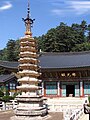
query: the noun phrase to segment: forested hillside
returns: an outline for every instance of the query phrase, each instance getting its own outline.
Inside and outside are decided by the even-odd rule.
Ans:
[[[38,51],[40,51],[40,50],[44,52],[71,52],[78,51],[76,52],[81,51],[89,51],[90,49],[90,24],[87,24],[86,21],[83,20],[80,24],[74,23],[70,26],[69,26],[66,24],[62,22],[61,21],[60,25],[55,28],[50,28],[52,29],[48,30],[46,34],[38,37],[35,37],[36,41],[37,39],[38,47]],[[20,48],[19,44],[19,40],[14,40],[10,39],[7,44],[5,49],[4,47],[4,49],[0,51],[0,60],[17,61],[19,57],[19,48]]]

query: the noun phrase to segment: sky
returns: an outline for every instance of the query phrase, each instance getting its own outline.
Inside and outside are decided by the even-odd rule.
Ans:
[[[30,0],[30,14],[32,19],[35,19],[32,30],[33,36],[37,36],[37,37],[47,33],[47,32],[49,29],[57,27],[60,23],[60,22],[64,22],[65,24],[70,25],[73,23],[77,23],[80,24],[82,20],[84,20],[88,23],[86,24],[90,24],[90,0]],[[28,0],[0,0],[0,50],[6,47],[6,45],[9,39],[17,40],[24,36],[25,30],[25,26],[23,20],[22,22],[22,18],[26,18],[27,14],[27,6]]]

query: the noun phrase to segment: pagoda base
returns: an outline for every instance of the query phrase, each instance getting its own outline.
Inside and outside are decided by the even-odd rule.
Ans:
[[[43,117],[39,116],[35,116],[31,117],[27,116],[14,116],[9,119],[12,120],[46,120],[50,118],[52,116],[49,115],[47,115]]]
[[[11,117],[10,120],[45,120],[51,117],[50,114],[49,116],[46,109],[42,109],[44,110],[34,111],[21,111],[23,110],[19,111],[15,111],[15,116]]]
[[[39,108],[33,107],[35,108],[29,109],[30,108],[24,109],[20,108],[15,110],[16,111],[14,111],[16,116],[43,116],[47,115],[48,112],[46,107],[40,107],[42,108],[37,107]]]
[[[15,111],[15,116],[11,117],[11,119],[9,120],[45,120],[51,116],[48,115],[48,111],[46,107],[34,107],[30,109],[31,108],[20,108],[22,107],[15,109],[14,113]]]

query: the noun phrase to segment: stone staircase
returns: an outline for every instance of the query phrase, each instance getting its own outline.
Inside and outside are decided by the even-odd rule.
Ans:
[[[78,109],[83,107],[84,99],[86,98],[78,98],[70,97],[67,97],[63,98],[51,98],[53,99],[48,98],[46,103],[47,103],[49,110],[50,111],[61,111],[62,112],[67,110],[68,109]]]
[[[86,102],[84,101],[88,98],[80,98],[70,97],[66,97],[64,98],[51,98],[53,99],[48,98],[47,101],[47,105],[50,113],[51,112],[63,112],[63,119],[66,120],[79,120],[80,119],[80,115],[81,116],[84,114],[83,109],[83,104]]]

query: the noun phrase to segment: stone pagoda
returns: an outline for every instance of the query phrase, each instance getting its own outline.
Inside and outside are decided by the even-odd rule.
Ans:
[[[16,97],[16,99],[18,103],[17,108],[15,110],[15,116],[10,119],[13,120],[37,120],[41,119],[40,120],[44,118],[43,115],[44,117],[47,113],[47,110],[45,106],[43,103],[44,100],[41,94],[40,96],[38,91],[42,88],[41,87],[37,85],[41,82],[38,78],[41,74],[39,71],[40,67],[38,66],[39,60],[38,61],[37,46],[36,41],[32,36],[31,28],[34,21],[34,19],[31,19],[30,16],[30,5],[28,1],[28,10],[27,17],[25,20],[23,17],[23,20],[25,23],[26,28],[25,37],[22,37],[20,40],[20,53],[19,66],[19,70],[18,75],[21,77],[18,80],[18,81],[20,84],[20,86],[17,86],[17,90],[21,92],[21,94]]]

